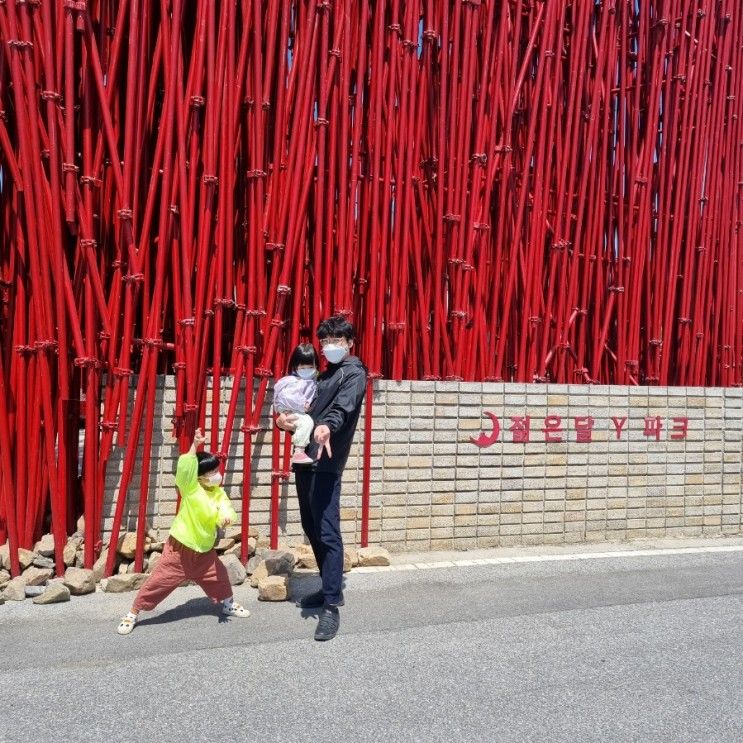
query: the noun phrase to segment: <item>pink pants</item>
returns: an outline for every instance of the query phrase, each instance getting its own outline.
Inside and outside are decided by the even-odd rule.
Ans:
[[[154,608],[185,580],[190,579],[197,583],[213,601],[218,602],[233,596],[233,591],[226,569],[214,549],[204,553],[197,552],[185,546],[170,536],[165,545],[161,559],[150,576],[138,592],[133,604],[135,610],[150,610]]]

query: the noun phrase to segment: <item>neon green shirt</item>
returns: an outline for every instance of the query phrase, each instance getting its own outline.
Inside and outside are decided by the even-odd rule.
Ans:
[[[181,495],[181,502],[179,510],[171,526],[170,535],[187,547],[197,552],[204,553],[209,551],[214,547],[217,528],[224,519],[230,519],[234,524],[237,520],[237,516],[223,487],[205,489],[198,480],[198,462],[196,454],[186,453],[179,457],[177,467],[175,481]]]

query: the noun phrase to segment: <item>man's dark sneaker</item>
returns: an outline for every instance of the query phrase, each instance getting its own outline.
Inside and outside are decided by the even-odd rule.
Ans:
[[[325,602],[323,591],[319,590],[302,598],[299,602],[299,606],[303,608],[316,608],[324,606]],[[344,606],[344,597],[341,595],[340,601],[333,606]]]
[[[325,641],[333,639],[337,633],[340,622],[339,612],[338,608],[326,606],[321,612],[314,638],[318,641]]]

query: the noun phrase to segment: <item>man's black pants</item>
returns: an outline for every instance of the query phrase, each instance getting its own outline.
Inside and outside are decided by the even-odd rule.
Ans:
[[[309,540],[319,568],[322,580],[322,588],[326,605],[336,605],[341,601],[342,589],[344,554],[340,525],[340,505],[341,473],[317,472],[312,468],[297,466],[295,470],[295,480],[299,502],[302,527]]]

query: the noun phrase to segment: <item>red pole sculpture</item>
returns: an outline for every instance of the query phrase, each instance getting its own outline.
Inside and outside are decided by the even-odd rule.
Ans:
[[[281,372],[289,348],[332,312],[350,317],[359,329],[358,351],[370,369],[363,451],[361,542],[368,543],[374,379],[389,378],[730,386],[743,384],[743,25],[734,0],[568,2],[416,0],[183,0],[38,3],[9,0],[0,4],[0,460],[0,542],[9,541],[13,574],[18,573],[17,551],[51,529],[59,572],[65,539],[78,515],[85,515],[85,565],[92,566],[105,538],[113,548],[128,517],[136,515],[138,569],[143,563],[158,374],[175,374],[174,431],[182,445],[208,419],[212,446],[225,459],[239,437],[237,470],[242,469],[243,559],[247,558],[254,448],[271,379]],[[275,438],[272,452],[271,541],[275,546],[289,443]],[[105,488],[114,446],[122,449],[124,463],[110,523],[103,524]],[[130,493],[137,463],[142,462],[139,488]]]

